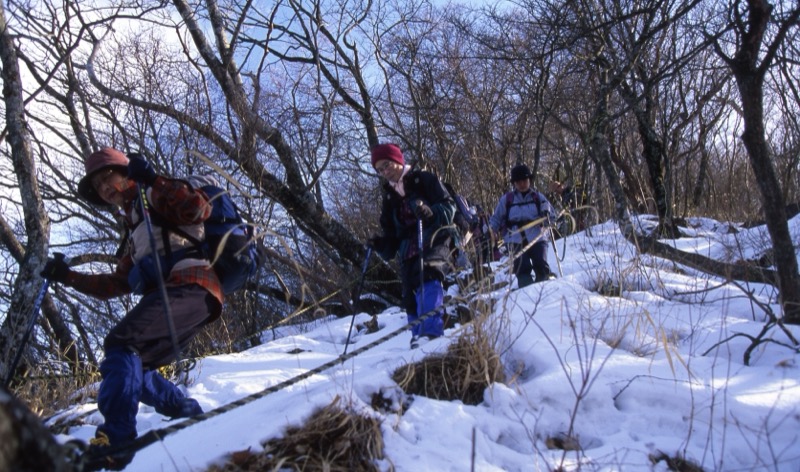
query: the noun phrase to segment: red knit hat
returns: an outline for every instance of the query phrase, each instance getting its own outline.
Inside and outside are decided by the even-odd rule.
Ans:
[[[397,163],[401,165],[405,165],[405,161],[402,153],[399,147],[394,144],[389,143],[387,144],[382,144],[374,146],[371,150],[371,162],[373,169],[380,160],[389,160]]]
[[[89,202],[99,206],[108,206],[109,204],[98,195],[91,181],[92,176],[101,170],[112,167],[120,169],[126,174],[129,160],[122,152],[110,147],[105,147],[91,154],[85,161],[85,176],[78,182],[78,191],[79,195]]]

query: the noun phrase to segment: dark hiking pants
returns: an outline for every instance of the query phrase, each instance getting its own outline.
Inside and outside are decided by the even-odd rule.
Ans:
[[[537,242],[517,257],[514,261],[513,269],[518,281],[518,286],[521,288],[534,282],[531,272],[535,273],[535,282],[546,281],[551,274],[551,271],[547,259],[548,240],[545,240]],[[515,256],[520,247],[514,247],[513,249]]]
[[[98,408],[105,420],[104,424],[98,427],[98,431],[107,434],[112,444],[127,441],[136,437],[136,417],[140,401],[154,407],[158,413],[172,417],[189,417],[203,412],[196,400],[187,397],[173,384],[161,376],[155,369],[175,360],[175,351],[160,295],[156,292],[144,296],[141,300],[106,337],[104,343],[105,357],[100,366],[102,380],[98,395]],[[221,308],[219,302],[202,287],[190,285],[169,288],[168,295],[175,332],[182,351],[205,324],[219,316]]]

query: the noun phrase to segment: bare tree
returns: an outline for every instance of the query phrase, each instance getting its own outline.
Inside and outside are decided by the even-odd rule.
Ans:
[[[128,71],[125,81],[111,70],[104,72],[96,61],[89,61],[87,69],[93,84],[107,96],[137,109],[146,110],[168,117],[195,135],[192,141],[205,143],[205,152],[229,167],[240,170],[260,193],[279,203],[308,238],[320,246],[331,261],[344,270],[359,266],[364,254],[363,247],[354,236],[326,211],[321,201],[316,177],[325,166],[318,166],[308,174],[303,163],[312,161],[301,156],[279,128],[280,118],[264,108],[267,91],[261,85],[270,78],[267,63],[278,60],[286,64],[304,64],[308,67],[300,72],[307,75],[318,74],[317,91],[326,86],[350,108],[355,109],[364,123],[369,123],[371,116],[366,85],[359,82],[360,67],[358,51],[349,49],[347,36],[363,18],[349,16],[355,12],[342,10],[342,16],[336,21],[320,16],[321,7],[308,9],[299,3],[289,2],[280,14],[289,16],[286,25],[271,20],[278,12],[261,12],[251,5],[223,12],[217,3],[193,4],[177,0],[174,4],[183,21],[175,27],[187,36],[186,51],[197,51],[196,55],[187,55],[185,59],[214,80],[222,102],[208,103],[204,108],[209,111],[223,107],[228,132],[223,134],[215,122],[184,108],[184,104],[159,97],[144,97],[135,86],[135,78]],[[358,94],[352,95],[348,83],[342,82],[344,72],[352,74]],[[235,57],[248,57],[248,70],[254,64],[253,72],[244,74]],[[98,31],[98,39],[95,43],[95,57],[103,50],[102,31]],[[336,156],[328,141],[316,139],[317,145],[328,148],[327,156]],[[207,37],[202,26],[207,20],[214,37]],[[368,133],[374,136],[374,126],[367,125]],[[323,100],[331,100],[331,95],[322,94]],[[329,30],[329,24],[336,24],[337,30]],[[293,21],[306,27],[294,28]],[[332,50],[322,49],[322,45],[329,45]]]
[[[177,0],[92,10],[90,3],[45,4],[37,15],[15,7],[13,35],[4,29],[3,74],[10,161],[0,161],[0,185],[20,191],[23,206],[1,195],[0,239],[4,247],[0,264],[17,278],[0,286],[0,300],[12,306],[0,334],[17,338],[36,288],[50,230],[53,249],[78,255],[73,262],[86,270],[108,269],[120,237],[118,221],[75,198],[75,184],[83,169],[82,158],[103,144],[146,153],[160,171],[176,175],[210,170],[209,161],[231,177],[226,183],[251,219],[261,225],[270,258],[259,280],[245,296],[231,298],[227,310],[242,314],[240,347],[252,342],[247,336],[284,317],[304,313],[316,303],[348,304],[356,270],[365,256],[361,242],[376,228],[378,181],[368,163],[369,146],[384,140],[399,141],[410,158],[426,163],[484,205],[492,206],[506,185],[509,167],[522,160],[534,166],[539,178],[567,178],[595,185],[595,201],[643,250],[681,259],[632,229],[630,206],[651,200],[664,223],[669,223],[677,194],[685,194],[684,213],[705,199],[727,200],[756,174],[760,186],[780,183],[783,198],[795,194],[796,125],[787,111],[779,132],[753,139],[756,119],[744,115],[764,104],[743,99],[746,150],[766,152],[773,169],[744,172],[737,144],[717,150],[735,104],[716,92],[728,86],[726,72],[700,56],[708,53],[691,34],[688,13],[708,4],[687,0],[568,2],[529,1],[505,12],[443,9],[428,1],[366,2],[290,1],[271,4]],[[784,111],[797,109],[795,11],[780,12],[772,30],[764,23],[770,43],[755,49],[761,60],[748,67],[746,47],[763,42],[750,18],[758,8],[729,9],[735,20],[707,30],[737,77],[740,93],[765,89]],[[42,334],[33,343],[40,352],[57,345],[62,359],[93,361],[91,352],[129,300],[105,304],[56,288],[45,301]],[[775,274],[684,258],[685,263],[714,273],[774,282]],[[383,284],[396,278],[390,267],[373,258],[366,289],[392,297],[398,291]],[[796,268],[780,277],[785,308],[795,304]],[[771,193],[762,202],[770,220],[780,219],[783,202]],[[726,179],[707,183],[707,167],[724,167]],[[776,248],[777,261],[789,261],[790,242]],[[26,90],[20,89],[14,65],[26,67]],[[788,237],[784,223],[771,223],[777,236]],[[745,52],[724,56],[734,42]]]
[[[12,353],[24,348],[21,342],[33,317],[39,314],[33,311],[35,299],[44,282],[39,273],[46,260],[50,222],[43,205],[37,180],[36,165],[30,141],[25,109],[21,74],[11,31],[6,21],[5,8],[0,4],[0,59],[2,63],[2,74],[6,123],[6,133],[5,138],[8,142],[14,170],[19,186],[27,238],[9,309],[0,329],[0,378],[5,379],[11,368]],[[13,247],[14,238],[10,237],[7,223],[3,220],[3,241],[19,255],[21,247]]]
[[[773,155],[766,137],[764,107],[764,82],[768,72],[775,64],[777,54],[784,42],[795,43],[800,25],[800,5],[779,3],[778,10],[765,0],[749,0],[745,3],[735,2],[728,4],[727,14],[729,21],[721,31],[712,34],[716,52],[730,67],[738,87],[744,123],[744,132],[742,136],[759,189],[767,227],[773,243],[778,285],[785,323],[800,323],[800,279],[795,251],[787,223],[784,197],[773,163]],[[728,52],[727,44],[735,48],[732,56]]]

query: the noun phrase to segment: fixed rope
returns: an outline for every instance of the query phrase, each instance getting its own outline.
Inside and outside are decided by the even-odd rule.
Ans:
[[[112,446],[104,450],[103,455],[112,455],[130,453],[135,453],[173,434],[209,419],[217,417],[243,406],[282,390],[339,365],[406,332],[412,327],[423,322],[443,309],[456,305],[459,299],[453,298],[409,323],[363,346],[348,353],[340,355],[333,359],[303,373],[278,383],[260,391],[199,415],[185,419],[173,425],[162,428],[150,430],[127,444],[116,447]],[[501,269],[511,265],[515,259],[541,238],[536,238],[515,255],[510,257],[497,268]],[[78,471],[84,470],[85,461],[90,458],[82,454],[75,459],[75,466]],[[477,286],[491,276],[487,274],[478,280],[474,280],[464,288],[468,291],[470,287]],[[547,218],[541,218],[524,225],[520,230],[542,223]]]
[[[103,455],[112,456],[118,454],[135,453],[163,439],[168,436],[204,421],[221,415],[277,392],[336,366],[385,342],[407,331],[409,327],[415,326],[438,312],[440,306],[420,316],[413,322],[407,324],[368,344],[349,353],[338,356],[334,359],[294,377],[278,383],[265,389],[199,415],[184,420],[168,427],[151,430],[127,444],[118,447],[110,446],[103,451]],[[90,459],[83,454],[75,459],[76,470],[80,471],[84,470],[85,460]]]

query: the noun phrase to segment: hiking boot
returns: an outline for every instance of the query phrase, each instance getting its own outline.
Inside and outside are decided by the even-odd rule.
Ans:
[[[534,278],[529,274],[522,274],[517,276],[518,286],[519,289],[526,287],[534,283]]]
[[[557,278],[555,274],[551,273],[540,279],[537,278],[535,282],[536,283],[538,283],[546,281],[553,280]]]
[[[83,471],[96,471],[104,469],[111,470],[122,470],[131,462],[135,454],[134,450],[127,448],[125,444],[113,445],[111,444],[107,435],[99,430],[94,438],[89,441],[89,446],[82,456]]]
[[[157,408],[157,412],[172,419],[185,418],[196,416],[204,413],[198,402],[191,398],[183,398],[178,404],[173,406],[170,408],[161,410]]]

